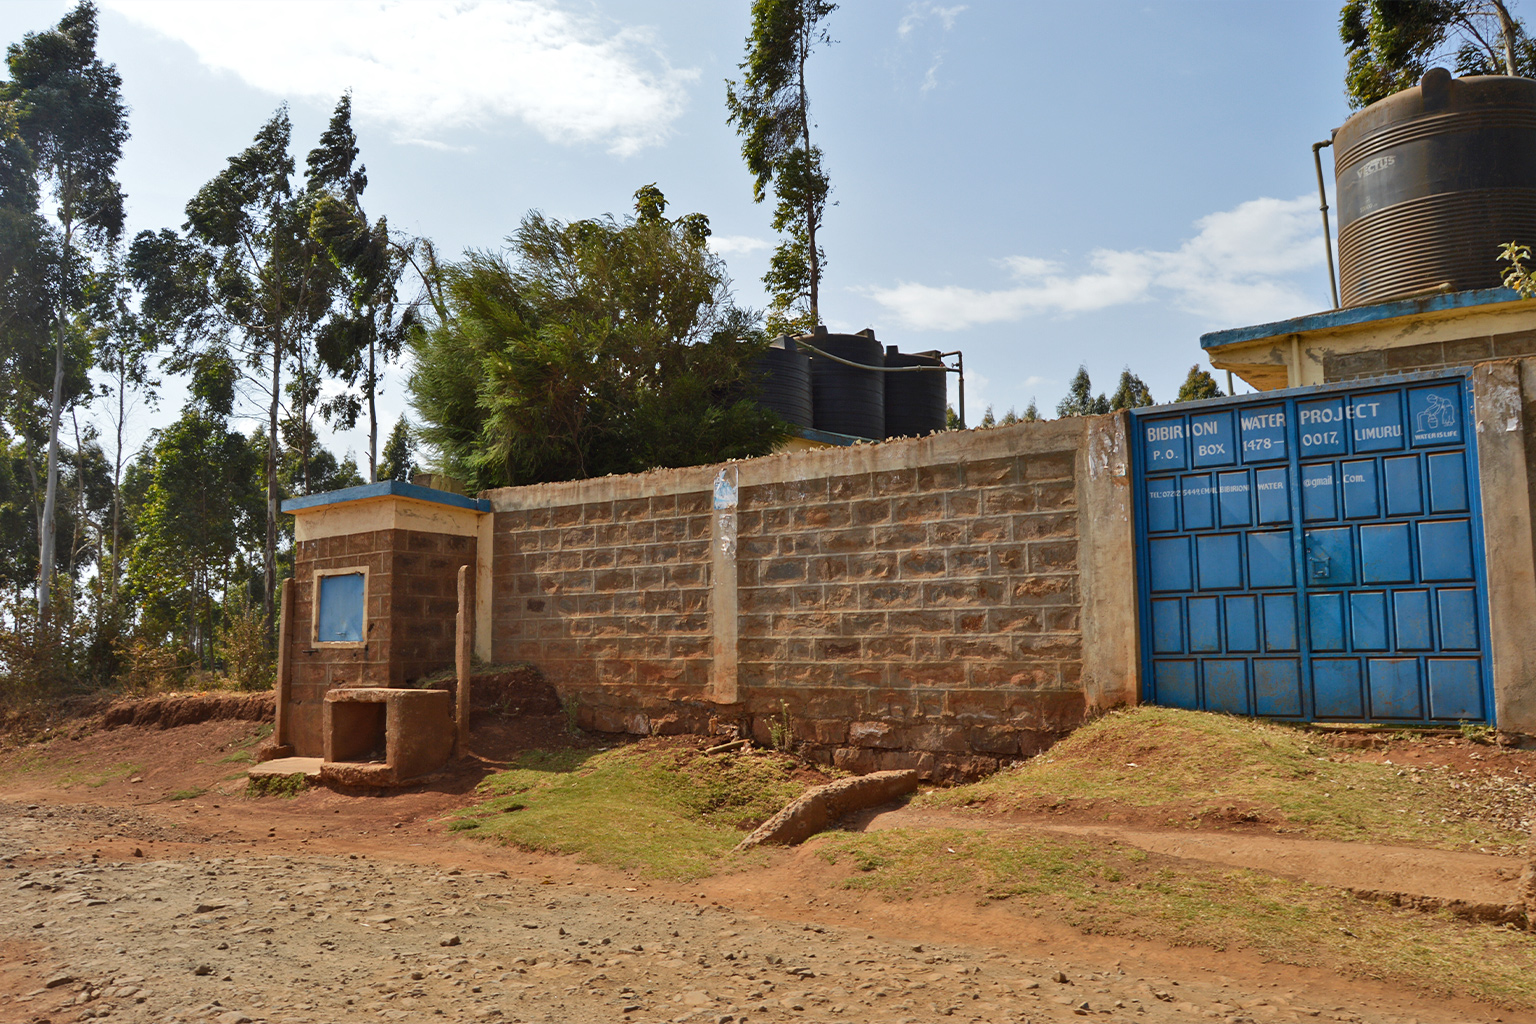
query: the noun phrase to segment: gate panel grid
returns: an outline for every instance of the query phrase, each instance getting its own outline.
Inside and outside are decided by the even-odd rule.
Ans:
[[[1459,376],[1372,383],[1369,387],[1302,389],[1133,411],[1139,594],[1145,698],[1151,703],[1265,717],[1417,723],[1453,720],[1488,722],[1492,713],[1481,524],[1469,377]]]

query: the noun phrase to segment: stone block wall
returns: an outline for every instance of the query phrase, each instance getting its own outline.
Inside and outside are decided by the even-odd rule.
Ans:
[[[1123,416],[1038,423],[746,460],[723,467],[737,481],[738,506],[722,513],[711,508],[716,466],[488,492],[494,515],[488,654],[496,661],[524,660],[539,667],[589,728],[636,733],[735,731],[765,742],[786,725],[803,751],[856,771],[912,766],[933,778],[972,775],[1036,752],[1081,722],[1091,709],[1136,700],[1138,667],[1132,544]]]
[[[709,496],[702,487],[689,489],[690,478],[703,478],[698,471],[687,471],[668,481],[679,486],[668,493],[630,495],[602,486],[608,481],[593,481],[584,501],[555,498],[547,507],[516,508],[495,513],[492,565],[492,659],[498,662],[523,661],[535,665],[563,691],[586,694],[586,711],[595,728],[625,732],[627,719],[640,709],[700,696],[708,688],[710,667],[709,566],[710,523]],[[623,694],[618,703],[595,698]]]
[[[1029,756],[1084,716],[1075,444],[1068,448],[753,486],[743,489],[739,565],[739,684],[760,731],[775,711],[790,706],[814,721],[809,738],[850,769],[901,766],[910,758],[890,752],[920,750],[1005,757]]]

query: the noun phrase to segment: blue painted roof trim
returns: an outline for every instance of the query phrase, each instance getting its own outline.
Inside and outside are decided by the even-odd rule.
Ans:
[[[479,499],[405,482],[392,480],[288,499],[282,503],[281,510],[286,513],[293,513],[330,505],[389,496],[401,497],[482,512],[491,512],[491,503],[486,499]]]
[[[1420,298],[1400,300],[1380,304],[1331,310],[1282,321],[1206,333],[1201,336],[1200,343],[1204,350],[1238,343],[1262,340],[1274,337],[1373,322],[1426,313],[1521,301],[1517,292],[1510,288],[1498,287],[1488,289],[1436,294]]]

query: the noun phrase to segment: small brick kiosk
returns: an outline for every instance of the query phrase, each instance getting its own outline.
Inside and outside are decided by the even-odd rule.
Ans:
[[[399,687],[455,664],[456,584],[459,566],[476,567],[482,524],[490,520],[488,502],[395,480],[288,500],[281,508],[295,517],[295,571],[284,598],[287,626],[280,670],[278,744],[290,746],[296,756],[324,756],[325,694],[336,688]]]

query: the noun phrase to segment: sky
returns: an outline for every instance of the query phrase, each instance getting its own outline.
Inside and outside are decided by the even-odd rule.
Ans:
[[[1052,3],[849,0],[827,22],[834,43],[814,53],[808,68],[814,130],[833,189],[822,237],[828,260],[821,293],[823,318],[834,332],[867,329],[904,351],[963,350],[968,421],[1035,402],[1049,416],[1081,364],[1099,391],[1112,392],[1124,367],[1143,377],[1158,401],[1170,401],[1193,363],[1205,366],[1199,334],[1317,312],[1330,306],[1311,146],[1347,118],[1337,0]],[[653,181],[669,198],[669,214],[706,213],[741,305],[766,307],[761,279],[774,243],[770,203],[757,204],[724,108],[725,80],[740,76],[750,0],[409,0],[220,0],[101,0],[99,54],[120,70],[132,134],[118,172],[128,198],[128,234],[183,225],[185,202],[243,148],[282,102],[289,105],[300,167],[343,91],[351,89],[371,215],[434,242],[443,255],[500,247],[530,209],[564,220],[631,212],[634,190]],[[54,25],[71,5],[46,0],[0,3],[0,41]],[[392,369],[381,397],[381,437],[408,406],[403,369]],[[132,424],[139,439],[178,413],[181,391],[171,386],[157,411],[141,408]],[[366,430],[331,435],[329,447],[366,465]]]

